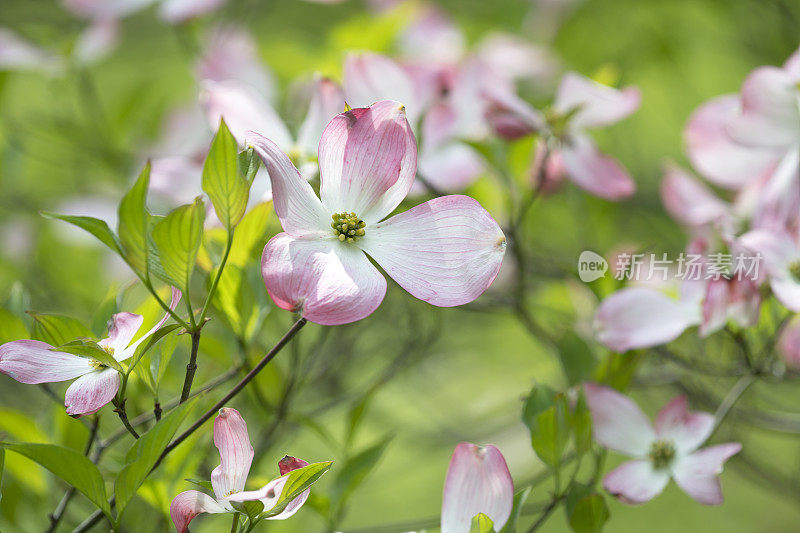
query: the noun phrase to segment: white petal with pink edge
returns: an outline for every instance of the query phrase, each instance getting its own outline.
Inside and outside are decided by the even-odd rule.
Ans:
[[[719,505],[724,501],[718,476],[722,472],[724,462],[741,450],[741,443],[728,443],[705,448],[687,456],[678,458],[672,468],[672,475],[680,488],[695,500],[706,505]]]
[[[110,367],[100,370],[95,370],[80,377],[69,386],[65,395],[65,402],[67,415],[84,415],[94,413],[113,399],[117,392],[120,380],[118,372]]]
[[[329,122],[344,109],[344,97],[341,87],[335,82],[327,78],[319,77],[313,80],[313,91],[308,112],[298,131],[297,144],[307,157],[316,157],[322,133]]]
[[[194,490],[190,490],[178,494],[172,501],[170,507],[170,515],[178,533],[186,533],[190,522],[198,515],[202,513],[224,513],[228,511],[210,496],[204,493]]]
[[[344,81],[345,97],[350,107],[368,107],[381,100],[394,100],[406,106],[410,122],[414,125],[421,112],[420,105],[412,78],[399,64],[387,57],[379,54],[367,52],[368,53],[351,53],[346,57],[344,67]]]
[[[677,220],[689,226],[701,226],[725,219],[729,217],[729,206],[721,200],[709,189],[680,168],[669,164],[661,184],[661,194],[662,202],[669,213]]]
[[[634,504],[639,504],[647,502],[662,492],[671,478],[667,469],[655,469],[649,460],[637,460],[624,463],[607,474],[603,481],[604,488],[610,493],[625,503]]]
[[[591,413],[594,435],[595,440],[605,447],[630,456],[640,458],[646,457],[657,435],[650,422],[641,410],[631,399],[611,388],[588,382],[584,386],[584,390]]]
[[[69,353],[54,351],[52,346],[43,342],[34,340],[20,340],[8,342],[0,346],[0,372],[22,383],[33,384],[66,381],[85,374],[93,370],[89,360]]]
[[[619,121],[633,113],[640,106],[641,98],[639,90],[633,86],[620,90],[596,82],[579,74],[571,72],[564,75],[558,88],[554,105],[554,109],[561,113],[567,113],[573,110],[578,109],[570,121],[573,128],[589,128],[609,125]]]
[[[219,449],[221,464],[212,471],[211,478],[211,483],[217,498],[223,498],[244,489],[246,481],[254,455],[254,451],[249,438],[246,424],[239,412],[231,408],[221,408],[214,422],[214,444]]]
[[[700,412],[688,412],[686,396],[678,396],[665,405],[658,414],[655,421],[655,427],[658,439],[663,439],[672,442],[678,455],[686,454],[694,451],[709,437],[714,427],[715,421],[714,416],[708,413]]]
[[[631,196],[635,190],[635,185],[632,179],[625,169],[615,160],[601,153],[590,138],[583,134],[570,135],[568,142],[563,144],[559,151],[567,176],[579,187],[596,196],[610,200],[618,200]]]

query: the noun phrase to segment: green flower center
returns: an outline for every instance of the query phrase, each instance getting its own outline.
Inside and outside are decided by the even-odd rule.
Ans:
[[[800,281],[800,260],[791,263],[788,268],[791,275],[796,281]]]
[[[657,469],[661,469],[669,466],[675,457],[676,454],[674,446],[671,441],[660,440],[653,443],[650,450],[649,455],[654,467]]]
[[[357,217],[355,213],[342,212],[344,213],[337,213],[332,215],[332,221],[331,225],[340,242],[355,242],[365,235],[364,227],[366,226],[364,221]]]

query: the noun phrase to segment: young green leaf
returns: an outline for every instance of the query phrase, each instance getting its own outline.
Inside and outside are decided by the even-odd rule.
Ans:
[[[150,227],[150,216],[146,206],[146,200],[149,183],[150,169],[151,167],[149,161],[145,166],[134,185],[123,197],[118,207],[118,229],[119,239],[126,260],[134,269],[141,273],[146,273],[148,264],[148,238]]]
[[[584,381],[590,379],[596,366],[596,360],[588,344],[573,332],[568,332],[558,343],[558,350],[560,354],[560,359],[567,381],[571,386]]]
[[[475,516],[472,519],[470,530],[470,533],[494,533],[494,524],[490,517],[482,513],[480,513]]]
[[[73,318],[59,315],[45,314],[41,314],[30,312],[29,315],[34,319],[33,330],[33,337],[52,346],[59,346],[67,343],[79,338],[91,338],[94,336],[91,330],[85,326],[79,321]]]
[[[232,507],[238,511],[245,514],[251,522],[256,521],[264,509],[264,503],[258,500],[251,500],[253,501],[235,502],[231,502]]]
[[[593,492],[590,487],[583,485],[575,484],[568,495],[566,502],[565,509],[571,529],[576,533],[600,533],[608,520],[610,515],[604,499],[601,494]]]
[[[101,474],[96,465],[83,455],[72,449],[49,444],[35,444],[31,443],[15,444],[2,443],[4,448],[22,455],[39,464],[74,487],[101,509],[104,514],[111,518],[111,511],[107,500],[104,482]]]
[[[174,409],[139,439],[135,443],[126,456],[126,464],[118,474],[115,484],[116,505],[118,510],[118,517],[121,517],[128,504],[147,476],[193,406],[196,400],[190,400]]]
[[[185,481],[192,483],[206,490],[211,492],[213,495],[213,487],[210,481],[205,480],[201,480],[190,478],[186,478]]]
[[[184,294],[188,294],[191,275],[195,265],[198,252],[202,239],[205,210],[202,200],[198,197],[193,204],[188,204],[175,209],[154,226],[152,236],[160,257],[160,263],[166,275],[171,279],[173,284],[183,290]]]
[[[252,146],[238,153],[238,169],[241,176],[247,181],[248,185],[252,184],[262,161]]]
[[[48,218],[65,221],[88,232],[113,251],[121,256],[124,254],[119,240],[109,227],[105,221],[96,218],[85,216],[76,216],[64,215],[45,211],[41,214]]]
[[[553,469],[559,469],[563,453],[569,438],[569,428],[566,417],[566,402],[562,395],[558,395],[555,400],[553,406],[538,414],[535,423],[529,426],[531,433],[531,441],[533,449],[542,461]]]
[[[288,478],[283,488],[280,496],[276,505],[261,516],[261,518],[268,518],[280,514],[286,507],[289,503],[309,488],[326,472],[332,467],[332,461],[313,463],[301,468],[293,470],[283,476]]]
[[[133,357],[127,372],[128,374],[137,365],[143,356],[163,338],[182,326],[178,324],[170,324],[160,328],[149,337],[147,341],[138,346]]]
[[[216,213],[223,226],[230,231],[241,219],[245,212],[249,196],[250,182],[240,174],[238,149],[237,142],[222,119],[217,132],[212,142],[209,153],[204,164],[202,176],[202,188],[208,195],[214,207]]]
[[[522,507],[533,489],[529,486],[516,492],[514,496],[512,510],[508,520],[499,533],[516,533],[518,521],[522,511]]]

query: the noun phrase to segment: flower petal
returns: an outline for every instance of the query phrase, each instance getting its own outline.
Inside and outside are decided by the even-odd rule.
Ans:
[[[327,212],[309,184],[300,174],[289,159],[274,142],[258,134],[250,132],[247,137],[247,143],[253,146],[263,162],[269,175],[275,211],[285,232],[295,237],[332,235],[330,226],[332,213]]]
[[[752,72],[744,81],[741,91],[741,115],[733,119],[728,126],[729,133],[736,141],[753,146],[784,148],[800,141],[800,108],[797,101],[800,96],[796,82],[791,75],[782,69],[775,67],[760,67]]]
[[[397,63],[388,57],[374,53],[351,53],[346,57],[344,67],[344,79],[345,97],[348,103],[354,108],[371,106],[375,103],[382,100],[391,100],[399,102],[406,107],[410,122],[416,125],[416,120],[421,114],[420,106],[412,79],[406,71]]]
[[[13,70],[33,70],[54,71],[61,67],[59,58],[23,39],[10,30],[0,27],[0,71]]]
[[[632,114],[640,106],[641,98],[639,88],[631,87],[620,90],[595,82],[588,78],[573,72],[565,74],[558,88],[553,108],[560,113],[568,113],[578,108],[570,122],[573,128],[589,128],[613,124]]]
[[[80,34],[73,48],[73,54],[78,63],[83,64],[88,64],[96,62],[104,58],[117,46],[120,36],[119,22],[114,19],[101,19],[93,21],[91,25]]]
[[[624,168],[615,160],[599,152],[591,139],[585,135],[572,135],[568,144],[563,145],[560,151],[561,158],[568,177],[581,188],[596,196],[610,200],[617,200],[631,196],[635,190],[635,184]]]
[[[678,221],[689,226],[703,226],[727,218],[729,214],[729,206],[719,198],[709,189],[678,167],[671,165],[668,167],[661,185],[661,197],[666,210]]]
[[[127,347],[124,354],[117,354],[115,351],[115,358],[121,361],[133,355],[140,344],[161,328],[170,317],[170,313],[165,313],[165,315],[148,331]],[[182,295],[181,291],[175,287],[171,287],[171,300],[169,306],[170,309],[174,311],[181,299]]]
[[[794,371],[800,370],[800,316],[795,316],[790,321],[782,330],[777,345],[777,350],[780,354],[788,367]]]
[[[0,346],[0,372],[22,383],[33,384],[66,381],[93,371],[88,359],[64,352],[52,351],[53,347],[43,342],[34,340],[20,340],[8,342]]]
[[[591,413],[595,440],[603,446],[623,454],[635,457],[645,457],[649,452],[656,435],[648,419],[638,406],[628,397],[611,388],[588,382],[584,384],[584,389]]]
[[[738,242],[744,248],[754,253],[760,253],[763,257],[762,265],[770,276],[781,276],[785,274],[790,263],[800,258],[800,253],[791,236],[784,232],[757,229],[748,232],[739,237]]]
[[[723,464],[726,460],[740,451],[741,443],[727,443],[703,449],[684,457],[678,459],[672,468],[672,474],[679,487],[696,501],[706,505],[719,505],[724,501],[718,476],[723,471]]]
[[[417,159],[416,141],[405,115],[404,107],[396,101],[383,100],[367,108],[357,108],[337,116],[325,128],[319,146],[320,192],[323,203],[330,214],[341,212],[354,212],[369,225],[378,222],[394,210],[406,196],[415,179]]]
[[[231,132],[240,144],[244,144],[247,131],[254,131],[272,141],[284,150],[290,150],[293,145],[292,137],[284,123],[277,113],[262,95],[258,94],[253,88],[241,82],[230,80],[218,82],[208,80],[202,83],[201,102],[212,131],[216,131],[222,117]]]
[[[604,488],[610,493],[625,503],[634,504],[640,504],[648,501],[662,492],[671,477],[666,469],[655,470],[649,460],[637,460],[624,463],[606,475],[603,481]]]
[[[444,488],[441,522],[441,533],[462,533],[469,530],[472,517],[481,512],[491,518],[497,530],[502,529],[510,516],[513,503],[513,482],[503,455],[494,445],[478,446],[470,443],[462,442],[455,449],[448,470]]]
[[[506,239],[501,229],[488,212],[475,200],[467,196],[451,195],[433,199],[371,227],[367,225],[365,238],[357,243],[399,284],[415,297],[434,305],[446,307],[461,305],[473,301],[489,287],[500,269],[506,246]]]
[[[271,239],[265,247],[262,259],[262,272],[267,290],[277,306],[283,309],[301,312],[306,319],[324,325],[336,325],[357,321],[369,315],[380,305],[386,290],[386,280],[370,262],[361,250],[352,244],[342,243],[332,238],[328,240],[310,240],[296,239],[284,232]]]
[[[421,153],[419,160],[419,173],[439,191],[460,191],[472,183],[483,173],[485,166],[484,161],[474,148],[466,144],[458,142],[451,142],[437,149]],[[419,181],[415,181],[412,192],[418,187],[424,190]]]
[[[221,408],[214,422],[214,442],[219,451],[221,464],[212,471],[211,482],[216,496],[221,499],[235,492],[241,492],[244,488],[254,454],[247,430],[247,425],[237,410],[230,408]]]
[[[335,82],[325,77],[319,77],[313,81],[314,88],[309,106],[308,112],[298,131],[297,144],[307,157],[316,158],[322,133],[330,121],[344,109],[344,97],[341,87]]]
[[[66,391],[65,398],[66,411],[68,415],[84,415],[94,413],[113,399],[119,387],[119,379],[118,372],[110,367],[102,370],[96,370],[83,375],[71,384]]]
[[[172,24],[178,24],[215,10],[224,4],[226,0],[163,0],[159,9],[159,14],[161,19]]]
[[[703,412],[689,412],[686,397],[682,395],[676,397],[663,407],[656,417],[655,427],[658,438],[672,441],[678,455],[687,454],[697,449],[710,435],[714,427],[715,419],[713,415]]]
[[[778,154],[773,150],[746,146],[733,140],[728,132],[727,125],[740,111],[739,97],[735,94],[728,94],[711,99],[695,110],[688,122],[684,133],[688,155],[694,167],[705,177],[717,185],[725,188],[738,189],[770,171],[774,167]]]
[[[170,507],[170,515],[176,528],[179,533],[187,533],[189,524],[193,518],[202,513],[222,513],[226,512],[225,508],[218,503],[210,496],[204,493],[194,490],[190,490],[178,494],[172,501]]]
[[[131,342],[143,323],[143,316],[127,312],[121,312],[113,315],[109,321],[108,330],[108,337],[99,341],[99,345],[105,348],[111,348],[115,357],[122,354]]]
[[[629,287],[616,292],[604,300],[600,305],[595,315],[595,325],[598,340],[615,351],[622,352],[633,349],[655,346],[669,342],[677,338],[687,328],[700,323],[701,319],[700,305],[694,302],[679,301],[669,297],[656,290],[644,287]]]
[[[770,287],[776,298],[788,309],[795,312],[800,312],[800,282],[790,275],[780,277],[774,276],[770,278]]]
[[[785,153],[760,187],[751,223],[751,228],[761,228],[779,230],[793,226],[796,222],[797,213],[800,208],[800,177],[797,172],[800,167],[800,146],[796,146]]]

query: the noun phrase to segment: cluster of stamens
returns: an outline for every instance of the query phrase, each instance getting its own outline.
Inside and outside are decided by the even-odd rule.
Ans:
[[[676,454],[674,446],[670,441],[663,440],[659,440],[652,443],[649,455],[654,467],[657,469],[668,467],[672,462]]]
[[[351,212],[337,213],[332,215],[332,221],[331,225],[338,237],[339,241],[344,242],[354,242],[365,235],[364,229],[366,225],[364,221],[358,218],[356,214]]]
[[[90,359],[89,364],[94,368],[100,370],[108,367],[107,365],[101,362],[94,359]],[[101,346],[109,355],[114,356],[114,348],[110,346]]]

